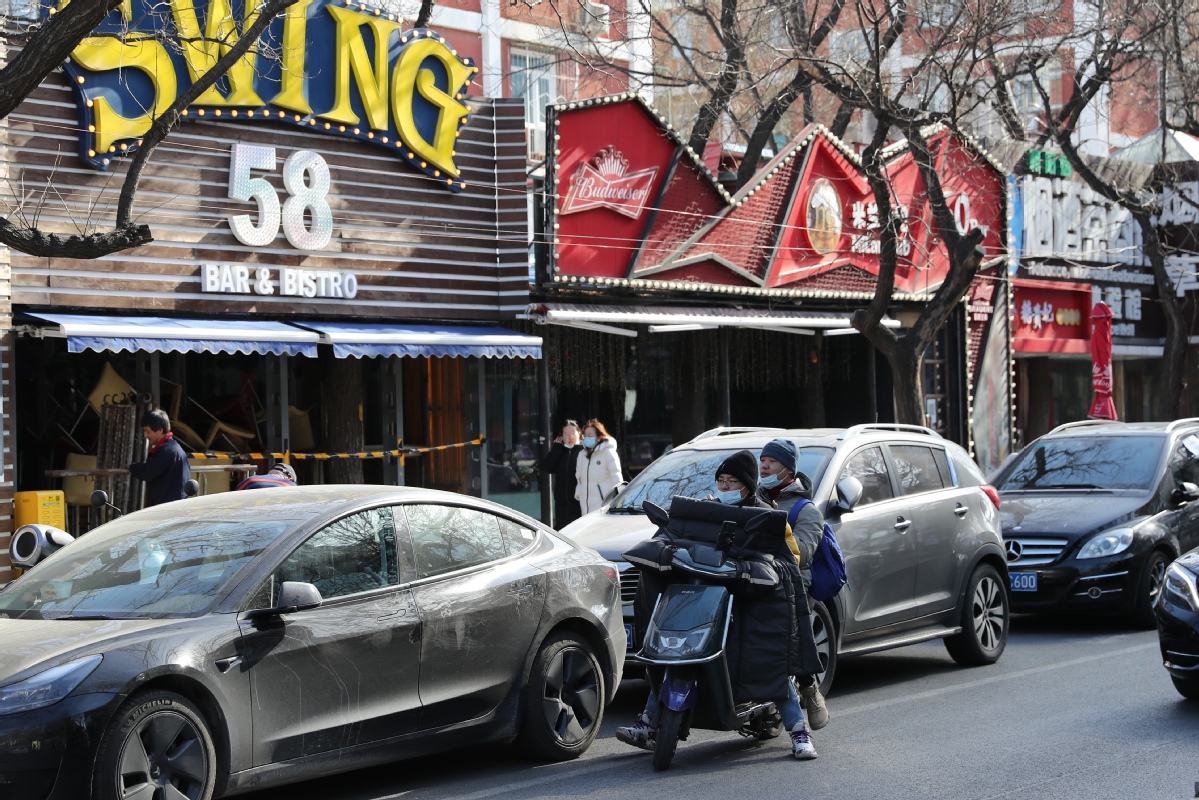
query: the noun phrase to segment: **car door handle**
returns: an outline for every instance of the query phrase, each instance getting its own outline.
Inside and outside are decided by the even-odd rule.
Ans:
[[[215,664],[219,671],[223,674],[227,673],[242,662],[242,656],[233,656],[233,657],[218,659]]]
[[[964,518],[969,512],[969,508],[959,503],[953,512],[960,518]]]
[[[912,524],[912,521],[906,520],[902,517],[899,517],[893,528],[904,534]]]

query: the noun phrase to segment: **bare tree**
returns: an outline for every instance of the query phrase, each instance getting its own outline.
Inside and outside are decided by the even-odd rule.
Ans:
[[[26,217],[0,218],[0,242],[19,251],[41,257],[95,258],[151,242],[152,236],[149,226],[134,222],[132,204],[145,166],[155,149],[180,122],[185,109],[226,74],[259,40],[266,28],[296,0],[265,0],[253,21],[233,42],[223,42],[228,46],[212,66],[155,119],[133,155],[122,186],[115,219],[111,230],[66,236],[45,232]],[[0,70],[0,118],[7,117],[43,82],[100,23],[106,16],[120,6],[120,0],[73,0],[68,4],[61,6],[41,24],[31,26],[18,54]]]
[[[1176,0],[1163,4],[1154,0],[1125,0],[1116,3],[1102,2],[1077,6],[1072,28],[1060,37],[1026,41],[992,48],[992,77],[999,78],[1004,74],[1002,49],[1007,49],[1008,80],[1020,73],[1029,77],[1039,97],[1040,130],[1008,129],[1012,137],[1039,145],[1051,142],[1061,149],[1074,170],[1095,193],[1127,210],[1141,231],[1143,252],[1151,267],[1165,323],[1165,342],[1157,412],[1163,420],[1180,416],[1186,383],[1187,325],[1166,264],[1165,248],[1156,215],[1160,212],[1160,195],[1139,186],[1130,185],[1100,170],[1081,152],[1085,142],[1080,141],[1080,124],[1087,110],[1096,115],[1106,113],[1101,106],[1113,85],[1133,71],[1146,68],[1163,72],[1172,64],[1176,70],[1195,70],[1182,53],[1195,53],[1189,32],[1199,13]],[[1054,75],[1043,68],[1065,49],[1074,52],[1073,67],[1065,72],[1068,95],[1059,103],[1054,101]],[[1004,119],[1017,116],[1010,93],[993,92]],[[1194,122],[1194,106],[1187,108],[1183,127]]]
[[[803,66],[800,55],[824,47],[837,26],[847,0],[682,0],[667,6],[653,0],[629,0],[625,11],[611,22],[631,31],[635,19],[647,20],[655,64],[654,87],[660,102],[696,152],[702,153],[709,141],[738,142],[746,146],[737,177],[738,186],[746,184],[758,169],[763,152],[774,143],[776,130],[789,140],[805,125],[825,115],[817,106],[829,104],[828,97],[814,95],[815,80]],[[549,14],[538,12],[558,28],[551,45],[590,71],[623,76],[625,80],[637,80],[608,39],[608,32],[587,24],[586,0],[548,0]],[[843,133],[848,115],[833,125],[834,132]],[[802,100],[802,114],[794,109]]]

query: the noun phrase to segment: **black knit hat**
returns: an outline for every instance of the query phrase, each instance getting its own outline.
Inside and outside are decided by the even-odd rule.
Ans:
[[[756,492],[758,483],[758,460],[750,450],[742,450],[727,457],[716,470],[716,476],[727,474],[737,479],[750,488],[751,493]]]

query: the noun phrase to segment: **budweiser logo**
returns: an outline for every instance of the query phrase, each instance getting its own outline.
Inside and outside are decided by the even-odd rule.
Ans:
[[[570,214],[597,208],[607,208],[634,219],[640,216],[648,200],[658,167],[628,173],[628,160],[613,147],[609,146],[600,151],[593,161],[581,165],[570,179],[570,188],[560,211],[560,215]]]

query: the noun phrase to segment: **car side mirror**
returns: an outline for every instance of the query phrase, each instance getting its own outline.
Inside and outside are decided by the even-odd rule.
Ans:
[[[669,515],[667,511],[659,506],[646,500],[642,505],[642,509],[651,523],[660,528],[664,528],[669,523]]]
[[[1199,486],[1193,483],[1187,482],[1183,482],[1173,491],[1173,497],[1174,501],[1180,504],[1199,499]]]
[[[863,484],[856,477],[848,476],[836,484],[836,493],[837,497],[833,507],[836,511],[845,512],[850,512],[860,501],[864,492]]]
[[[284,581],[281,585],[275,607],[252,612],[254,617],[277,616],[308,610],[319,607],[323,604],[323,598],[316,586],[311,583],[298,581]]]

